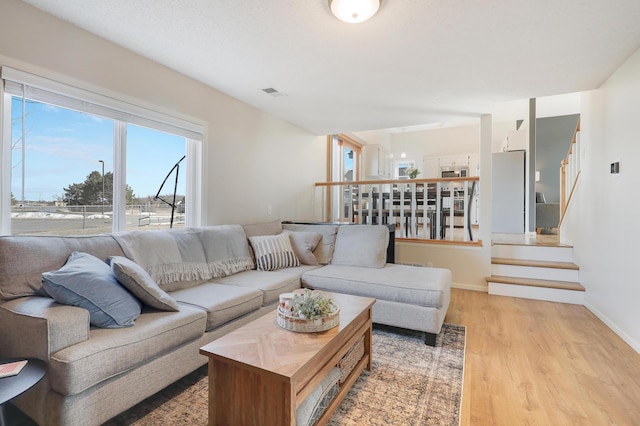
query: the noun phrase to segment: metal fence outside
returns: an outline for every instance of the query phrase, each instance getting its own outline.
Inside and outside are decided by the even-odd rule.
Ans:
[[[85,234],[107,233],[112,231],[113,215],[112,205],[55,206],[45,205],[11,206],[11,234],[16,235],[62,235]],[[127,205],[125,216],[127,230],[138,229],[161,229],[170,227],[171,215],[171,208],[167,206],[160,206],[151,203],[144,205]],[[177,208],[174,215],[173,227],[183,227],[185,223],[184,208]]]

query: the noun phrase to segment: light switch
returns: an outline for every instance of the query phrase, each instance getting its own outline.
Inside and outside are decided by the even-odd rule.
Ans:
[[[619,162],[612,162],[610,166],[610,173],[614,175],[618,175],[620,172],[620,166]]]

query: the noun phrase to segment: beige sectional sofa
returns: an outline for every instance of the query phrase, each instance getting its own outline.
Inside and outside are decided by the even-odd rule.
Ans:
[[[200,347],[274,309],[279,295],[304,286],[326,290],[375,297],[374,322],[424,331],[434,336],[439,333],[449,302],[450,270],[386,264],[385,258],[388,230],[385,226],[357,225],[352,226],[283,224],[275,222],[253,225],[230,225],[157,231],[135,231],[103,235],[70,237],[20,236],[0,236],[0,357],[37,358],[47,362],[47,374],[39,384],[12,402],[41,425],[99,425],[206,363],[207,359],[198,353]],[[73,268],[72,259],[80,252],[86,260],[100,259],[98,267],[102,274],[104,260],[110,263],[109,269],[118,280],[112,289],[128,294],[126,303],[99,300],[101,287],[86,276],[88,267]],[[286,246],[269,251],[276,240]],[[77,295],[94,285],[99,291]]]

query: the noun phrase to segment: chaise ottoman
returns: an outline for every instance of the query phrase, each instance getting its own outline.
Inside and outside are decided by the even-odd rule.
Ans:
[[[385,263],[385,253],[388,240],[388,230],[382,226],[376,229],[374,225],[355,225],[340,227],[336,239],[335,250],[331,264],[303,273],[301,280],[304,287],[320,290],[377,298],[372,314],[374,323],[426,332],[426,344],[434,345],[436,336],[440,331],[449,305],[452,276],[451,271],[447,269]],[[364,246],[371,248],[367,253],[378,252],[374,257],[352,248]]]

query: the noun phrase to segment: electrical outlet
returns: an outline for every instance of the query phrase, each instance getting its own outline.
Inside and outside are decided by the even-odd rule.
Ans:
[[[268,205],[267,209],[267,213],[268,215],[272,215],[272,205]]]

